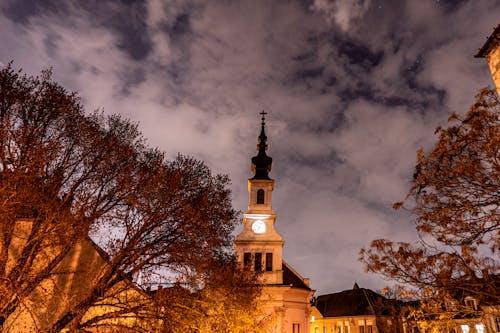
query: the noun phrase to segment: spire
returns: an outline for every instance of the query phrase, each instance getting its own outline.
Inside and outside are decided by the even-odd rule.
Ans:
[[[260,134],[258,138],[258,143],[257,148],[258,154],[251,159],[252,163],[252,170],[255,176],[251,179],[270,179],[267,173],[271,170],[272,158],[266,155],[267,146],[267,137],[265,133],[265,118],[266,112],[262,110],[261,115],[261,130]]]
[[[260,114],[262,115],[261,120],[261,132],[258,138],[259,144],[258,142],[257,149],[259,152],[260,154],[261,150],[265,155],[265,150],[267,150],[267,137],[265,133],[265,116],[267,113],[263,110]]]

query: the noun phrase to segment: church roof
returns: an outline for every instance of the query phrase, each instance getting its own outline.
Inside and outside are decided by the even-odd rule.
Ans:
[[[348,290],[345,290],[341,292],[318,296],[315,302],[316,307],[323,317],[341,317],[350,316],[375,315],[380,314],[376,305],[381,303],[386,300],[383,296],[371,290],[360,287]]]
[[[496,47],[500,41],[500,23],[499,23],[491,35],[490,35],[485,43],[479,50],[475,57],[486,57],[490,53],[492,49]]]
[[[308,285],[304,282],[304,278],[303,278],[289,265],[285,262],[283,260],[282,264],[283,274],[283,284],[285,285],[289,285],[296,288],[311,290]]]

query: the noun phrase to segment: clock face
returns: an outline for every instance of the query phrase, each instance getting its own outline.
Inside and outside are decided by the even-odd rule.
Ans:
[[[259,220],[255,220],[252,225],[252,229],[254,233],[261,234],[265,232],[266,230],[266,225],[263,221]]]

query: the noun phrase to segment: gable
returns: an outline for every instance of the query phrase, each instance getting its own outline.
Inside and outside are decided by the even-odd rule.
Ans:
[[[307,283],[305,282],[308,281],[301,276],[289,265],[285,262],[283,260],[282,264],[283,274],[283,284],[285,285],[289,285],[295,288],[299,288],[309,290],[311,290]]]

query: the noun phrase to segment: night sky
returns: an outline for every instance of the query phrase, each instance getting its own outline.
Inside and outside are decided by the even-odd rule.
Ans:
[[[270,175],[276,182],[273,197],[274,209],[278,216],[276,227],[285,240],[284,257],[300,274],[310,278],[317,295],[352,288],[355,281],[362,287],[380,289],[388,283],[376,276],[366,274],[357,259],[359,250],[375,238],[411,241],[416,239],[410,217],[391,208],[393,202],[402,200],[406,193],[419,147],[429,149],[435,141],[434,129],[445,124],[450,112],[465,113],[478,89],[493,84],[485,60],[473,57],[500,20],[500,1],[402,0],[385,1],[369,0],[264,1],[90,0],[52,1],[0,0],[0,66],[12,61],[30,75],[52,66],[55,79],[70,90],[78,91],[88,112],[102,108],[105,113],[119,113],[138,123],[148,142],[174,156],[179,152],[205,160],[214,172],[228,174],[232,180],[233,200],[236,208],[245,212],[247,203],[247,179],[251,176],[250,159],[255,154],[261,111],[267,111],[268,154],[274,158]]]

